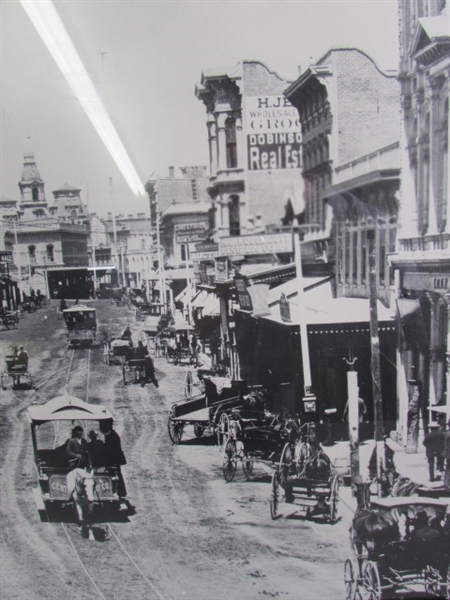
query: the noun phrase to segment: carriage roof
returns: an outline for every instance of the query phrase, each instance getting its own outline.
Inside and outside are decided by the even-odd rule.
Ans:
[[[424,506],[425,507],[450,508],[450,500],[439,499],[435,498],[415,497],[386,497],[388,498],[372,499],[370,504],[372,508],[391,509],[411,506],[412,507]]]
[[[79,305],[74,305],[68,308],[63,310],[63,314],[79,313],[88,312],[96,312],[96,309],[92,307],[85,305],[81,304],[77,304]]]
[[[66,394],[55,398],[42,405],[33,405],[28,407],[27,411],[29,420],[32,424],[37,425],[50,421],[71,420],[96,420],[100,421],[104,420],[113,419],[113,416],[109,409],[102,405],[89,404],[80,399],[70,395]]]

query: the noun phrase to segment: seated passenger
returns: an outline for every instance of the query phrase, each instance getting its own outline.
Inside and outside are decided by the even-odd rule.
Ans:
[[[123,340],[130,340],[131,342],[132,334],[132,333],[129,325],[128,324],[122,333],[121,338]]]
[[[29,356],[23,345],[20,345],[19,348],[18,352],[16,355],[16,364],[23,366],[27,371],[29,360]]]
[[[425,510],[420,510],[417,514],[416,518],[414,522],[414,529],[412,535],[413,539],[416,539],[422,541],[430,540],[439,538],[439,532],[431,527],[429,522],[429,518]]]
[[[74,468],[79,467],[81,468],[89,466],[89,457],[87,447],[87,443],[83,436],[84,431],[82,426],[77,426],[73,428],[71,433],[72,437],[66,442],[66,452],[68,459],[69,467]]]

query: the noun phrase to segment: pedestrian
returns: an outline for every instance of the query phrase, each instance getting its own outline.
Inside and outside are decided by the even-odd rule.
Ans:
[[[444,434],[444,450],[443,450],[445,462],[444,485],[450,491],[450,419],[447,424],[447,429]]]
[[[429,423],[429,430],[424,437],[423,444],[426,449],[426,455],[429,467],[429,478],[430,482],[435,482],[435,469],[444,466],[442,465],[444,452],[444,441],[445,435],[438,423]]]
[[[120,498],[126,498],[127,492],[124,479],[122,474],[121,467],[127,464],[127,462],[121,446],[121,440],[119,435],[113,428],[113,424],[112,420],[108,420],[101,425],[101,431],[104,435],[105,455],[109,463],[117,468],[118,480],[118,494]]]

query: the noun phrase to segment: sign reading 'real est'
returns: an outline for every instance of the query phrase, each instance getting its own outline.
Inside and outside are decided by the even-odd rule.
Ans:
[[[249,97],[245,98],[246,114],[246,125],[248,156],[248,169],[252,171],[280,169],[299,168],[301,164],[301,135],[298,115],[297,111],[284,96],[265,96],[263,97]]]

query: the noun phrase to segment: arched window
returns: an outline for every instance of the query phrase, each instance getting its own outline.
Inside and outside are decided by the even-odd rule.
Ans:
[[[32,263],[36,263],[36,247],[33,245],[29,245],[28,248],[29,262]]]
[[[52,244],[48,244],[46,247],[46,258],[48,262],[54,262],[54,247]]]
[[[226,120],[225,125],[226,147],[227,168],[237,168],[237,156],[236,133],[236,123],[234,118],[231,117]]]
[[[240,236],[240,217],[239,196],[231,196],[230,200],[228,204],[229,210],[229,232],[230,236]]]
[[[32,200],[37,202],[38,200],[39,202],[39,190],[37,187],[33,187],[32,190]]]

